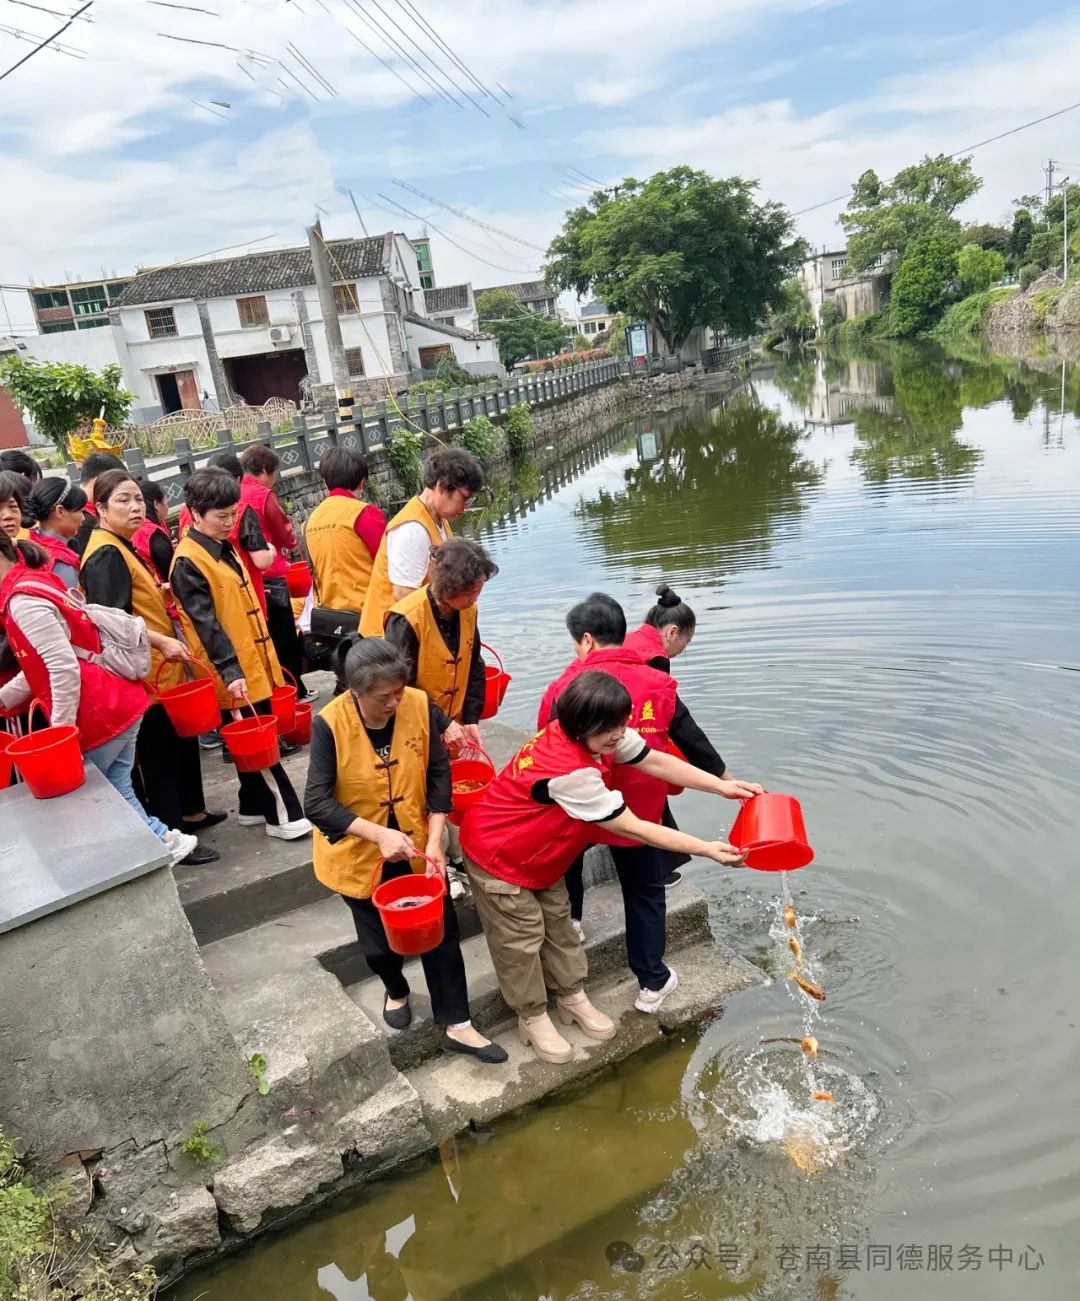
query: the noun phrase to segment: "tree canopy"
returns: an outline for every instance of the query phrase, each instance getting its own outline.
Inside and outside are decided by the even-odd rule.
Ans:
[[[123,374],[119,365],[111,364],[96,372],[84,366],[62,363],[42,363],[12,354],[0,362],[0,382],[19,405],[29,411],[37,431],[61,448],[65,447],[67,437],[80,427],[101,415],[109,427],[118,428],[127,418],[134,395],[122,387]]]
[[[496,288],[477,294],[476,299],[480,330],[497,338],[502,363],[509,367],[524,359],[541,359],[561,350],[567,338],[567,330],[560,322],[529,311],[511,291]]]
[[[598,295],[611,310],[648,322],[669,350],[675,351],[697,326],[715,327],[739,336],[754,331],[768,309],[784,304],[784,281],[804,256],[806,246],[795,236],[791,217],[779,203],[755,203],[753,183],[738,177],[717,179],[684,165],[640,181],[628,177],[613,196],[598,190],[587,204],[568,213],[561,233],[549,245],[544,277],[558,289]]]
[[[968,243],[957,254],[956,263],[957,271],[963,291],[968,294],[984,292],[1003,277],[1005,269],[1005,260],[1001,252],[991,248],[981,247],[976,243]]]
[[[973,173],[970,157],[955,159],[942,154],[932,158],[928,155],[921,162],[903,169],[890,181],[883,182],[872,169],[863,173],[855,184],[851,198],[840,220],[848,237],[847,258],[852,271],[865,270],[883,254],[896,253],[902,260],[913,240],[925,236],[952,237],[954,248],[959,246],[960,224],[953,215],[956,209],[980,189],[983,181]]]

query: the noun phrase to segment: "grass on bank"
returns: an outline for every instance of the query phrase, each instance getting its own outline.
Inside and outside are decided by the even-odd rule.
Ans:
[[[1008,298],[1015,291],[1005,287],[999,287],[970,295],[951,305],[937,324],[929,333],[933,337],[943,342],[973,339],[983,331],[990,313],[994,306]]]

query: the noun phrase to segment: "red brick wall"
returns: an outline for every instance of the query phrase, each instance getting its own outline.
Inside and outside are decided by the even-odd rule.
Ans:
[[[0,449],[26,446],[28,442],[26,431],[19,411],[5,390],[0,387]]]

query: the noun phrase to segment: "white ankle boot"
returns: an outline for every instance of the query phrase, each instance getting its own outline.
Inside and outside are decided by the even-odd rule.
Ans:
[[[561,1036],[546,1012],[534,1018],[519,1018],[518,1027],[519,1038],[524,1045],[531,1046],[536,1054],[541,1060],[555,1064],[562,1064],[571,1060],[573,1053],[572,1046]]]

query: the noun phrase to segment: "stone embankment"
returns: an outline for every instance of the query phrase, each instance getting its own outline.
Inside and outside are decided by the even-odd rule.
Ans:
[[[1018,290],[994,305],[988,314],[983,332],[990,346],[1009,355],[1030,351],[1030,340],[1033,335],[1045,334],[1049,342],[1067,347],[1074,341],[1070,336],[1080,329],[1080,281],[1071,281],[1065,286],[1060,275],[1048,271],[1025,290]]]

